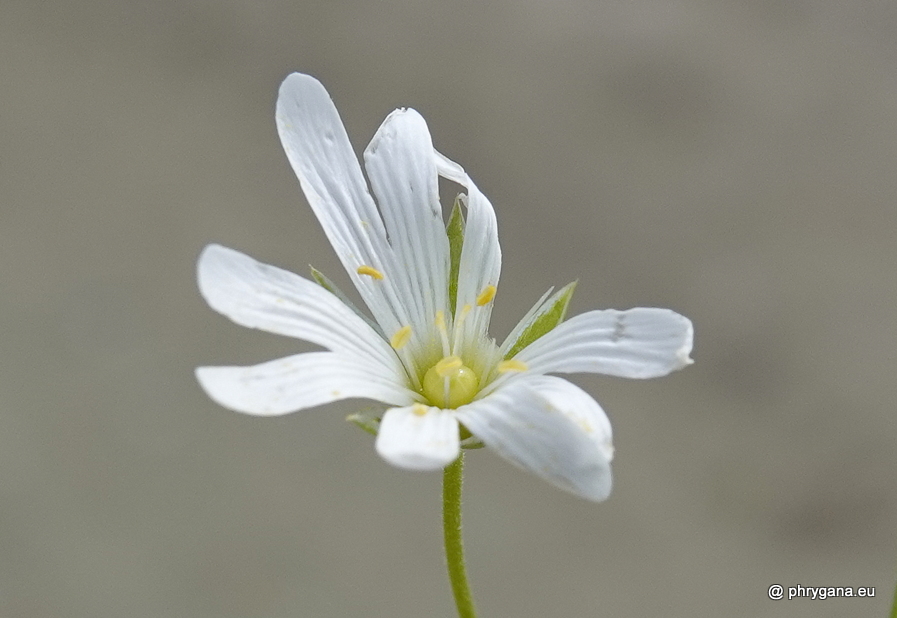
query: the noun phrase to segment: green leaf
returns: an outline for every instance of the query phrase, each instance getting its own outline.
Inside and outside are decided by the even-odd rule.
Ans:
[[[553,329],[564,320],[573,293],[578,282],[574,281],[564,287],[547,300],[543,302],[537,311],[531,313],[528,324],[524,326],[520,325],[515,329],[519,334],[504,356],[505,360],[512,358],[529,345]]]
[[[461,254],[463,245],[464,227],[465,224],[461,210],[459,195],[455,200],[446,228],[446,232],[449,240],[450,257],[449,302],[452,313],[454,315],[457,298],[458,280]]]
[[[385,338],[385,336],[380,326],[355,306],[349,298],[328,278],[322,273],[310,265],[311,276],[317,283],[337,297],[342,302],[367,323],[379,334]]]

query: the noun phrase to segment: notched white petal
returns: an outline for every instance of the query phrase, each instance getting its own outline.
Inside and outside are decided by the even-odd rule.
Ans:
[[[279,359],[252,366],[202,367],[196,369],[196,378],[209,397],[222,406],[236,411],[259,416],[277,416],[348,398],[368,398],[391,405],[408,405],[416,399],[414,393],[395,380],[383,367],[364,362],[356,357],[346,357],[330,352],[312,352]]]
[[[395,466],[407,469],[424,471],[441,469],[456,459],[460,451],[460,438],[458,422],[451,412],[421,404],[416,404],[411,406],[391,409],[386,412],[381,422],[376,442],[376,450],[384,459]]]
[[[631,378],[650,378],[664,376],[693,362],[689,355],[693,345],[693,325],[687,318],[668,309],[650,308],[635,308],[625,311],[611,310],[593,311],[578,315],[562,323],[517,354],[515,358],[526,363],[532,371],[540,373],[560,372],[565,373],[588,372]]]
[[[476,308],[469,316],[460,332],[460,344],[462,351],[469,349],[485,336],[491,315],[492,302],[479,306],[477,302],[483,292],[491,287],[497,288],[501,269],[501,252],[498,237],[496,217],[491,203],[480,191],[462,167],[437,152],[435,152],[438,174],[465,187],[468,195],[461,198],[467,207],[467,219],[464,231],[464,240],[460,259],[455,314],[459,315],[467,305]]]
[[[350,356],[355,355],[392,368],[398,376],[403,371],[387,342],[381,337],[361,318],[326,289],[293,273],[257,261],[237,251],[218,245],[208,245],[201,254],[198,263],[198,282],[201,294],[213,309],[241,325],[308,341]]]
[[[458,418],[476,436],[500,455],[516,465],[533,473],[560,488],[592,501],[601,501],[607,498],[612,488],[611,461],[613,457],[612,434],[610,423],[600,406],[585,392],[565,380],[550,376],[533,376],[525,380],[510,381],[502,388],[480,400],[457,409]]]
[[[409,295],[407,302],[411,305],[415,323],[418,328],[429,326],[436,310],[448,310],[447,296],[448,282],[449,252],[438,191],[438,179],[432,142],[425,120],[414,109],[399,109],[388,115],[364,152],[364,161],[373,192],[377,198],[391,246],[395,252],[401,275],[405,278],[403,290]]]
[[[311,76],[294,73],[285,79],[279,91],[276,116],[278,132],[288,158],[298,178],[307,199],[347,272],[377,321],[389,331],[397,321],[405,321],[392,277],[395,268],[393,252],[388,245],[382,219],[369,192],[359,164],[335,106],[323,85]],[[383,275],[385,281],[361,274],[357,270],[362,264]]]

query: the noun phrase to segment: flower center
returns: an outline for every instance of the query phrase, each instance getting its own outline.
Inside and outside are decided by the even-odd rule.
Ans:
[[[422,392],[432,405],[444,408],[455,408],[470,402],[479,390],[479,378],[473,370],[465,365],[459,356],[446,356],[429,369],[424,376],[422,387]]]

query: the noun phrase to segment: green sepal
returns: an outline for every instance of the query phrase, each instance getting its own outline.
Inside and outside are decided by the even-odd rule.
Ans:
[[[366,432],[374,436],[378,434],[382,415],[386,410],[381,407],[376,406],[367,408],[346,417],[346,421],[350,422]]]
[[[463,449],[476,449],[483,448],[485,445],[480,439],[475,436],[462,424],[460,424],[460,431],[459,435],[460,441],[460,447]]]
[[[573,293],[578,282],[573,281],[557,292],[547,300],[541,306],[529,319],[529,323],[521,330],[516,340],[504,355],[505,360],[512,358],[529,345],[553,329],[564,320]]]
[[[465,439],[460,442],[460,447],[463,449],[469,449],[467,450],[484,448],[485,444],[481,440],[475,436],[472,436],[466,439]]]
[[[385,338],[385,336],[379,325],[361,311],[336,285],[336,284],[322,273],[310,265],[309,266],[312,278],[321,286],[333,294],[357,315],[360,317],[380,335]]]
[[[450,252],[449,300],[450,310],[454,316],[457,299],[458,280],[465,225],[460,203],[460,194],[455,200],[446,228]]]

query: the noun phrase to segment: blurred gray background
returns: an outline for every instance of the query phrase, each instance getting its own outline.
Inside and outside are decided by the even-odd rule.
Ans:
[[[195,259],[205,243],[218,242],[304,274],[310,262],[343,283],[347,281],[298,187],[276,136],[272,109],[279,83],[291,70],[312,73],[328,87],[360,152],[389,110],[410,105],[427,117],[437,148],[464,165],[497,208],[505,264],[492,332],[500,339],[548,286],[580,279],[572,309],[668,306],[692,318],[696,328],[695,365],[667,378],[645,382],[574,376],[609,412],[616,436],[615,492],[599,506],[568,496],[483,450],[468,457],[465,516],[469,569],[482,617],[884,616],[897,574],[897,173],[897,4],[884,0],[840,0],[377,2],[34,2],[2,0],[0,4],[0,471],[0,617],[9,618],[452,616],[454,611],[442,562],[439,475],[402,472],[378,460],[371,438],[342,420],[360,401],[273,419],[256,419],[223,410],[206,398],[192,378],[195,365],[259,362],[311,347],[235,326],[206,307],[195,288]],[[876,599],[769,601],[765,591],[771,585],[876,586]]]

